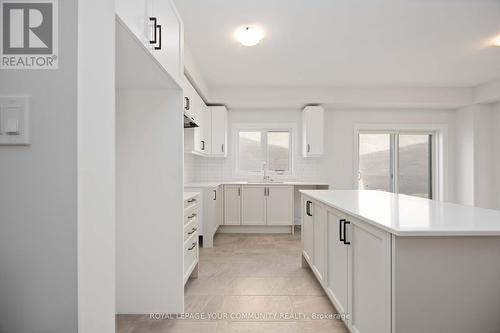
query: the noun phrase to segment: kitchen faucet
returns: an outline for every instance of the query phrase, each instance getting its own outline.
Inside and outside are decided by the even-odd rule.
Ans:
[[[270,178],[267,174],[267,164],[268,163],[264,162],[262,164],[263,177],[263,181],[269,181],[269,177]]]

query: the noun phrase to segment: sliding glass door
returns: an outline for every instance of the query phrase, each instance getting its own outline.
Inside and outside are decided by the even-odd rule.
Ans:
[[[358,189],[381,190],[433,199],[433,147],[434,135],[430,133],[398,132],[360,132],[359,137]]]

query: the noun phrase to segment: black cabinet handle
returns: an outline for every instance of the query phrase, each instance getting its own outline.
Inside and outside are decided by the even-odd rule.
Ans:
[[[193,229],[189,232],[187,233],[190,235],[194,233],[197,229],[198,228],[191,228]]]
[[[314,216],[311,213],[310,208],[310,204],[312,204],[312,202],[311,201],[307,201],[306,204],[306,214],[309,216]]]
[[[345,221],[343,225],[344,240],[343,238],[343,240],[344,244],[348,245],[352,244],[350,242],[345,239],[347,239],[346,230],[346,225],[351,223],[349,222],[351,221]]]
[[[241,196],[241,188],[238,188],[238,196]]]
[[[196,243],[192,243],[192,246],[188,248],[189,251],[193,250],[196,246]]]
[[[310,144],[307,144],[307,152],[310,152]]]
[[[185,103],[186,101],[185,106],[185,110],[188,111],[190,110],[190,101],[189,97],[184,97],[185,99]]]
[[[205,141],[202,140],[201,143],[202,145],[201,150],[205,150]]]
[[[221,145],[222,153],[224,153],[224,144]]]
[[[217,191],[215,190],[213,190],[214,194],[214,198],[213,199],[214,201],[217,200]]]
[[[161,25],[157,25],[158,33],[158,39],[159,43],[157,44],[160,44],[153,49],[157,50],[161,50],[162,48],[162,27]]]
[[[347,221],[344,219],[340,219],[339,222],[339,241],[341,242],[345,242],[345,235],[343,233],[343,224]]]
[[[157,42],[157,18],[155,17],[150,17],[150,22],[153,22],[153,30],[154,34],[153,35],[153,40],[150,40],[150,44],[156,44]]]

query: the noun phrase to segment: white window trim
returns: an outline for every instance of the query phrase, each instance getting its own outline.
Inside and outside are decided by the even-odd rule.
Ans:
[[[441,201],[449,201],[449,196],[450,192],[449,187],[448,157],[449,153],[448,144],[448,124],[388,124],[354,124],[354,142],[353,181],[353,188],[357,190],[358,186],[359,152],[359,134],[365,132],[393,133],[394,134],[414,132],[419,133],[427,133],[435,135],[432,160],[434,160],[433,167],[433,199]]]
[[[232,156],[234,156],[233,163],[233,177],[239,179],[259,179],[263,177],[262,172],[247,172],[239,170],[238,163],[239,165],[238,132],[242,130],[277,131],[289,131],[291,136],[290,145],[290,170],[280,175],[272,171],[268,171],[268,175],[276,180],[293,178],[295,174],[295,150],[298,146],[297,141],[298,140],[297,133],[297,124],[293,123],[236,123],[232,125]]]

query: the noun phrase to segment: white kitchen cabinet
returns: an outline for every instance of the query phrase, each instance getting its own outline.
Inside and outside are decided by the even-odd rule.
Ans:
[[[323,155],[324,145],[324,109],[320,106],[306,106],[302,112],[302,153],[303,157],[317,157]]]
[[[172,1],[170,0],[153,0],[153,13],[157,20],[156,36],[158,43],[153,45],[153,54],[158,61],[169,73],[175,79],[179,82],[182,81],[183,75],[182,48],[183,28],[182,21]]]
[[[348,311],[351,315],[349,321],[352,331],[358,333],[372,332],[377,333],[391,332],[391,237],[389,233],[369,225],[352,217],[348,217],[346,229],[346,241],[351,244],[348,247],[348,262],[349,266],[348,275],[349,286],[348,291]]]
[[[258,185],[250,185],[248,186],[242,186],[241,193],[242,193],[241,200],[241,225],[266,225],[266,199],[267,187]]]
[[[206,155],[211,156],[212,154],[212,118],[210,109],[200,98],[201,102],[202,119],[202,127],[200,127],[201,133],[201,152]]]
[[[151,50],[153,45],[149,43],[152,39],[153,29],[152,23],[149,19],[153,17],[153,0],[138,0],[134,1],[128,0],[117,0],[115,4],[116,13],[143,44],[146,47]]]
[[[293,186],[269,186],[267,188],[266,221],[267,225],[288,225],[293,224],[293,211],[294,207],[293,205],[294,201],[293,194]]]
[[[348,305],[348,247],[343,240],[342,224],[345,220],[345,216],[329,208],[327,211],[327,276],[326,291],[328,295],[332,300],[336,308],[339,313],[347,313]]]
[[[314,255],[314,237],[312,207],[312,201],[311,201],[304,197],[302,197],[302,219],[301,238],[303,250],[303,256],[311,266],[313,263]]]
[[[198,242],[199,230],[200,195],[195,192],[184,200],[184,219],[183,223],[184,237],[184,269],[183,280],[185,284],[190,277],[198,277],[199,246]]]
[[[183,67],[182,54],[183,24],[174,4],[171,0],[116,0],[116,12],[118,16],[140,41],[144,46],[172,78],[179,83],[182,83]]]
[[[313,271],[315,272],[320,284],[324,285],[323,284],[325,280],[326,262],[326,208],[321,204],[313,201],[312,210],[314,241],[313,249],[314,253],[312,263],[313,261]]]
[[[211,156],[216,157],[227,157],[227,130],[227,114],[228,112],[225,106],[212,106],[209,107],[211,115]]]
[[[350,313],[347,324],[352,333],[391,333],[391,237],[390,233],[374,227],[307,197],[303,195],[303,227],[302,232],[303,256],[339,313]]]
[[[224,185],[224,225],[241,225],[241,185]]]
[[[198,228],[199,235],[203,237],[203,246],[201,247],[208,248],[213,247],[213,239],[216,232],[221,223],[222,214],[220,210],[222,206],[221,202],[223,198],[222,193],[222,186],[208,187],[191,187],[189,186],[184,188],[189,191],[201,193],[201,199],[200,208],[198,213],[199,229]]]

